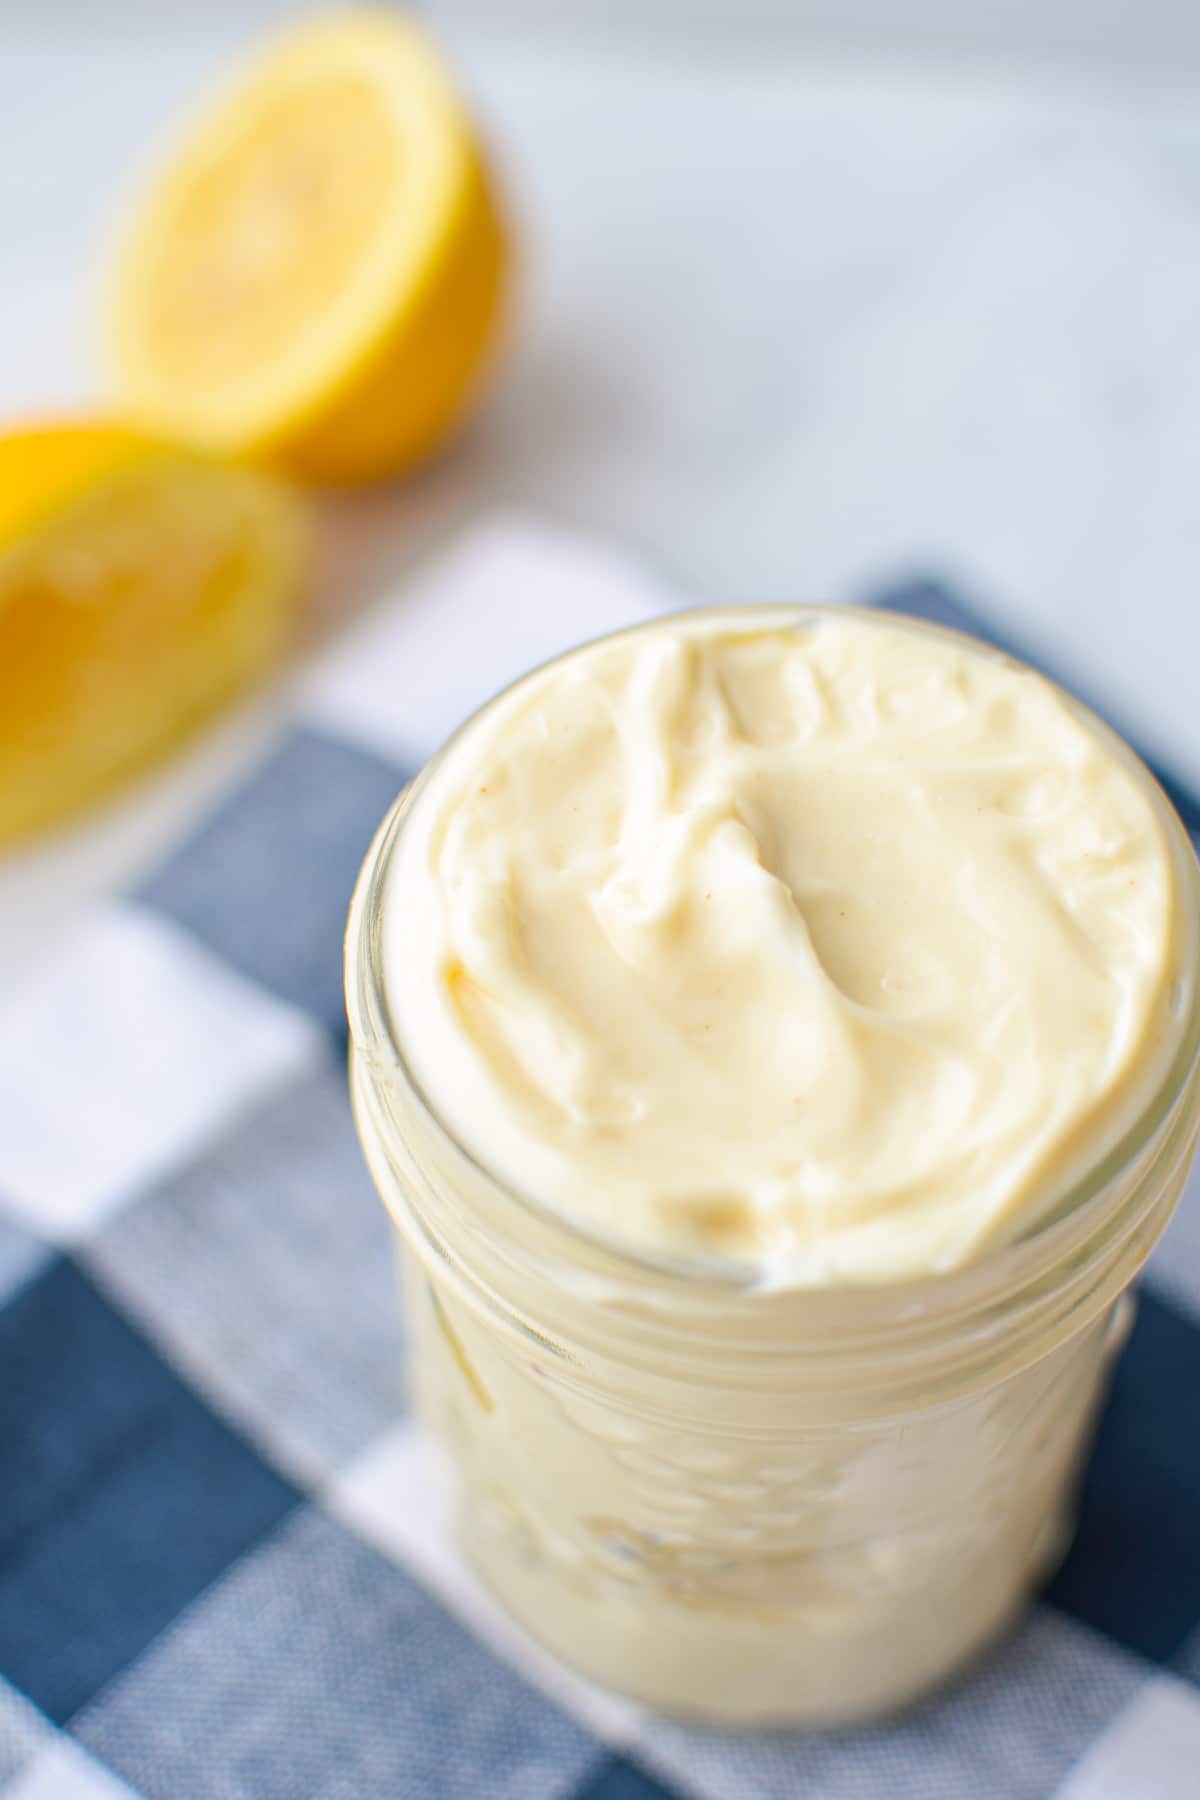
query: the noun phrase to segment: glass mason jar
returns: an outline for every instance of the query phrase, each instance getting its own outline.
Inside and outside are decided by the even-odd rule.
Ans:
[[[1189,840],[1157,788],[1136,764],[1168,833],[1183,911],[1180,1044],[1163,1082],[1135,1124],[1032,1234],[950,1274],[868,1288],[762,1291],[724,1265],[638,1254],[561,1217],[495,1179],[455,1137],[419,1090],[391,1029],[381,981],[380,912],[391,855],[421,788],[438,776],[437,758],[385,819],[363,866],[346,937],[352,1097],[366,1159],[404,1247],[414,1399],[458,1467],[460,1542],[492,1591],[535,1638],[592,1679],[665,1712],[728,1724],[846,1722],[894,1710],[948,1676],[1004,1626],[1069,1544],[1077,1474],[1130,1311],[1126,1292],[1164,1228],[1186,1178],[1200,1122],[1200,1012],[1196,991],[1200,882]]]

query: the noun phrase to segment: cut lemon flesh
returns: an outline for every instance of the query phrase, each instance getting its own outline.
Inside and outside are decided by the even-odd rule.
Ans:
[[[353,12],[303,24],[269,47],[182,142],[140,210],[116,270],[108,339],[122,408],[157,431],[226,453],[264,457],[316,479],[356,480],[395,472],[432,447],[451,429],[477,391],[497,334],[509,263],[505,233],[474,126],[436,53],[417,27],[393,13]]]
[[[24,837],[68,815],[171,745],[222,701],[273,663],[288,637],[307,560],[307,535],[294,497],[268,476],[165,447],[118,428],[56,426],[0,438],[0,843]]]

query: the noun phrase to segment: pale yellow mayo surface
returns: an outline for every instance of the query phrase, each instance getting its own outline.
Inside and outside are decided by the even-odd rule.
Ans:
[[[1160,814],[1124,756],[1040,677],[963,639],[859,613],[726,612],[688,615],[594,645],[521,683],[472,722],[433,769],[399,840],[385,895],[382,971],[393,1028],[425,1096],[460,1140],[497,1176],[587,1226],[654,1253],[717,1255],[752,1264],[769,1285],[889,1280],[950,1268],[1030,1224],[1143,1106],[1176,1041],[1177,881]]]

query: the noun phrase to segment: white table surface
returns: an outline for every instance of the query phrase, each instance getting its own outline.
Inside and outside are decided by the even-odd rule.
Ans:
[[[459,30],[455,44],[506,173],[527,246],[526,313],[507,377],[489,412],[453,454],[403,488],[326,508],[330,553],[318,629],[395,589],[410,563],[477,511],[513,501],[620,536],[704,597],[790,600],[856,592],[912,570],[947,572],[1097,693],[1114,695],[1126,720],[1200,780],[1200,105],[1186,81],[1164,88],[1084,74],[817,60],[797,49],[707,51],[686,61],[666,46],[507,43]],[[5,30],[0,50],[0,405],[13,415],[63,406],[95,393],[88,343],[104,231],[140,160],[246,33],[234,18],[149,14],[122,27],[97,19]],[[252,703],[134,795],[41,850],[0,864],[0,977],[10,977],[91,892],[126,879],[196,816],[266,742],[284,699],[278,692]]]

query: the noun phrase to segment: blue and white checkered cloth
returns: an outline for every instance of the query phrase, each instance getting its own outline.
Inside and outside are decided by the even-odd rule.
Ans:
[[[401,1324],[387,1228],[361,1161],[346,1102],[339,944],[350,887],[374,826],[406,776],[464,713],[512,675],[572,642],[679,603],[680,597],[617,554],[517,520],[476,529],[427,576],[297,681],[295,723],[253,777],[138,891],[92,910],[0,1014],[0,1796],[6,1800],[848,1800],[1196,1800],[1200,1793],[1200,1191],[1192,1191],[1153,1266],[1092,1462],[1076,1547],[1038,1606],[975,1675],[896,1725],[835,1735],[725,1736],[661,1722],[563,1672],[511,1629],[456,1558],[444,1532],[438,1457],[405,1413]],[[963,618],[945,592],[920,586],[890,595],[892,605]],[[1176,795],[1194,829],[1200,808]]]

